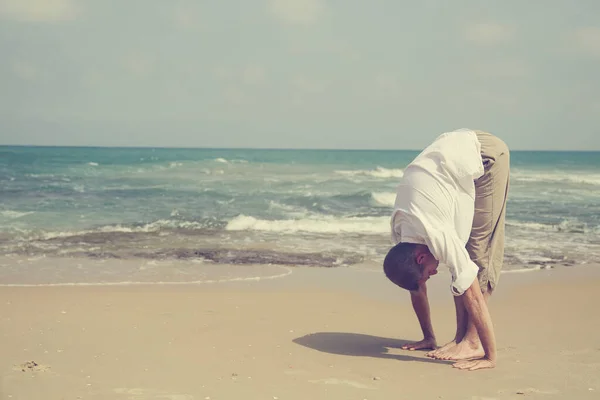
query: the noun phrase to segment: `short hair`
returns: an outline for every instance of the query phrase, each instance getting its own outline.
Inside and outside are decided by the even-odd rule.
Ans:
[[[399,243],[390,249],[383,262],[383,267],[385,274],[390,281],[403,288],[410,291],[415,291],[419,289],[419,281],[422,277],[423,267],[416,262],[415,251],[418,245],[411,243]]]

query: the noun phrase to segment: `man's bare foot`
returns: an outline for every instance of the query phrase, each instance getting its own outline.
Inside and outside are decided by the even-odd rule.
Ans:
[[[457,345],[455,340],[452,341],[439,348],[429,352],[425,354],[427,356],[432,358],[436,358],[440,355],[444,353],[449,349]]]
[[[467,340],[464,340],[442,353],[434,357],[434,358],[442,360],[464,360],[480,358],[484,356],[485,354],[480,342],[474,343]]]
[[[405,350],[410,350],[431,349],[435,349],[437,346],[435,338],[426,338],[418,342],[410,343],[403,345],[401,348]]]
[[[472,371],[480,369],[493,368],[496,366],[495,360],[491,360],[485,357],[474,360],[465,360],[459,361],[452,366],[455,368]]]

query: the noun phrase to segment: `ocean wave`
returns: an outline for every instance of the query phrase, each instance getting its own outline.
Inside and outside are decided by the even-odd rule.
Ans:
[[[139,253],[135,255],[142,258],[161,259],[199,259],[218,264],[251,265],[280,265],[299,266],[332,267],[346,266],[358,263],[363,260],[362,256],[355,254],[345,254],[307,253],[294,253],[278,251],[246,249],[169,249],[171,250],[146,253]]]
[[[373,170],[336,170],[335,173],[346,176],[352,176],[350,177],[359,176],[367,176],[386,179],[389,178],[399,178],[403,176],[403,169],[387,169],[382,167],[378,167]]]
[[[582,184],[589,185],[600,186],[600,174],[573,171],[573,172],[567,174],[562,172],[558,173],[544,172],[546,173],[536,173],[514,172],[511,175],[511,179],[520,182],[535,182],[558,183]]]
[[[306,208],[294,206],[283,204],[279,202],[271,200],[269,203],[269,209],[276,211],[282,211],[291,216],[304,216],[309,213]]]
[[[389,217],[316,217],[300,219],[284,220],[266,220],[244,215],[239,215],[229,221],[225,229],[231,231],[263,231],[283,233],[293,233],[300,232],[332,234],[337,233],[352,233],[375,234],[387,233],[389,230]]]
[[[563,220],[557,224],[548,224],[533,222],[512,221],[510,220],[506,222],[507,226],[511,226],[528,230],[573,233],[587,233],[591,231],[587,223],[574,220]],[[598,227],[597,228],[592,231],[596,231]]]
[[[33,211],[29,212],[23,212],[8,210],[2,210],[4,211],[0,211],[0,215],[3,217],[11,219],[17,219],[34,213]]]
[[[213,160],[215,162],[227,164],[244,164],[248,163],[248,161],[244,159],[232,159],[230,160],[220,157],[217,158]]]
[[[20,239],[31,240],[48,240],[69,238],[89,235],[119,233],[125,234],[130,233],[155,233],[165,229],[196,230],[214,229],[219,225],[213,221],[193,221],[162,219],[150,223],[139,225],[130,225],[130,226],[119,224],[101,226],[93,229],[74,231],[34,231],[14,228],[14,232],[19,232]]]
[[[388,192],[372,192],[371,195],[372,205],[378,207],[393,207],[395,203],[396,197],[396,193]]]

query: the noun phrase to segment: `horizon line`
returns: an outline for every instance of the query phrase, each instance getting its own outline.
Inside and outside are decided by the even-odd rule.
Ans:
[[[399,148],[395,149],[373,148],[319,148],[301,147],[297,148],[285,147],[212,147],[190,146],[186,147],[174,146],[156,146],[142,145],[138,146],[100,145],[46,145],[24,144],[0,144],[0,147],[18,147],[41,148],[79,148],[102,149],[160,149],[183,150],[267,150],[290,151],[304,151],[308,150],[317,151],[421,151],[424,149],[403,149]],[[514,148],[509,151],[556,152],[578,152],[587,153],[600,152],[600,149],[592,150],[570,149],[524,149]]]

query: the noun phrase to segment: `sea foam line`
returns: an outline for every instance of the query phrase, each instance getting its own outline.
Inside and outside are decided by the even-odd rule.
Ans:
[[[293,220],[268,220],[258,219],[251,216],[239,215],[229,221],[225,229],[229,231],[263,231],[285,233],[307,232],[314,233],[357,233],[376,234],[387,233],[389,229],[389,217],[370,217],[324,218],[308,218]]]
[[[561,183],[567,183],[580,184],[593,185],[595,186],[600,185],[600,174],[592,173],[588,173],[580,171],[574,171],[568,174],[562,173],[538,173],[516,172],[511,175],[516,181],[525,182],[538,182]]]
[[[283,266],[276,266],[276,267],[287,270],[283,273],[274,275],[264,276],[229,278],[209,280],[186,281],[164,282],[166,281],[150,282],[129,281],[111,282],[75,282],[57,283],[35,284],[0,284],[0,287],[83,287],[108,286],[142,286],[146,285],[151,286],[163,285],[165,286],[170,285],[174,286],[207,284],[213,284],[235,282],[258,282],[264,280],[269,280],[280,279],[290,275],[294,272],[291,268]]]
[[[334,172],[341,175],[350,176],[368,176],[378,178],[399,178],[403,176],[403,169],[389,169],[381,167],[377,167],[376,169],[372,170],[337,170]]]
[[[381,207],[394,207],[396,198],[396,193],[390,192],[371,192],[371,198],[374,206]]]
[[[0,216],[7,218],[16,219],[32,214],[36,213],[32,211],[28,212],[24,212],[9,210],[2,210],[4,211],[0,211]]]

